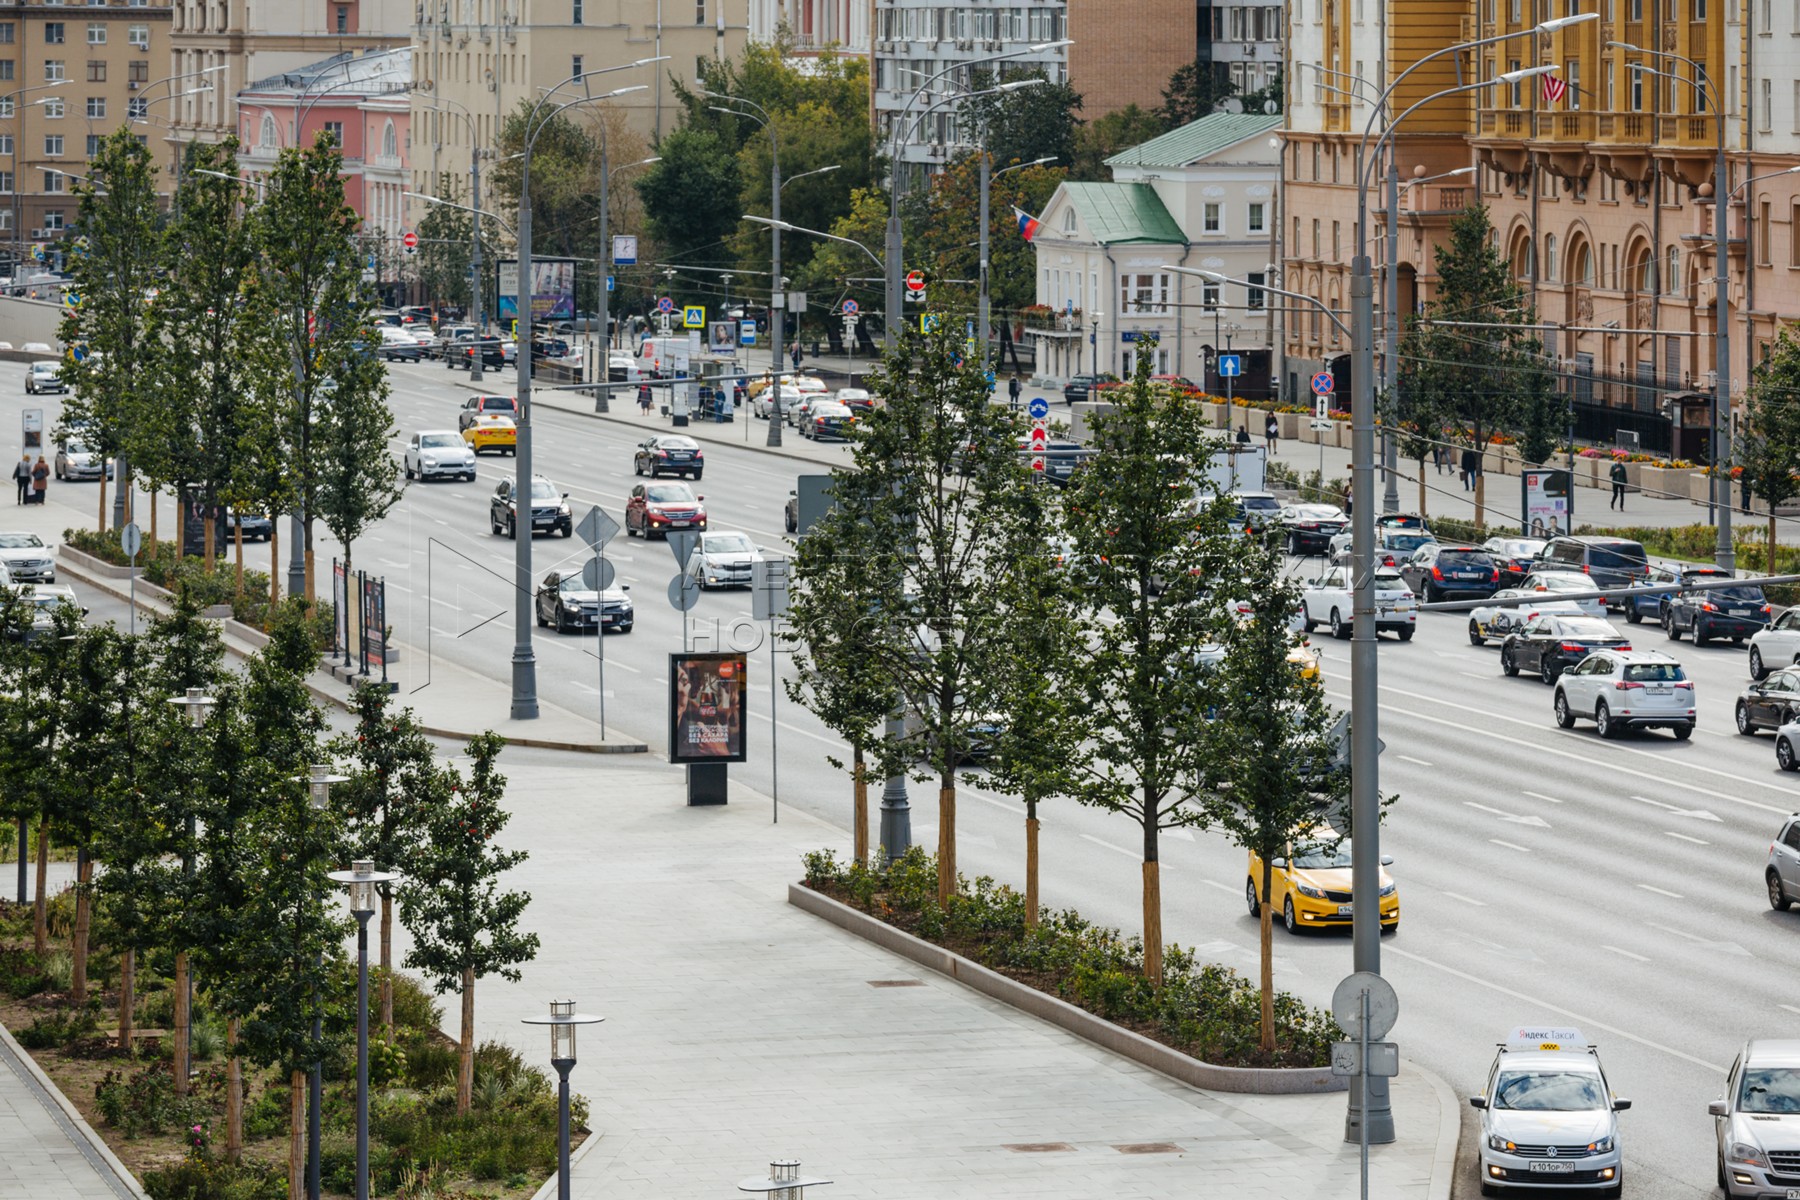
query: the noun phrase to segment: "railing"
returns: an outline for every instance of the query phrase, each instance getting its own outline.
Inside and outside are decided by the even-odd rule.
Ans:
[[[1524,131],[1526,114],[1518,111],[1509,111],[1504,114],[1505,120],[1504,124],[1506,134],[1516,136],[1521,135]]]
[[[1496,129],[1496,115],[1490,111],[1485,111],[1480,114],[1480,129],[1482,133],[1493,133]]]
[[[1609,114],[1601,114],[1598,118],[1598,136],[1602,139],[1610,138],[1614,135],[1615,125],[1615,118]]]
[[[1459,211],[1467,207],[1466,193],[1467,189],[1463,187],[1441,187],[1439,191],[1439,200],[1438,207],[1440,211]]]
[[[1591,140],[1592,135],[1593,115],[1586,113],[1565,113],[1558,116],[1556,124],[1558,137],[1564,140],[1577,140],[1582,141]]]
[[[1629,140],[1640,141],[1645,139],[1648,122],[1647,118],[1641,114],[1629,114],[1621,117],[1621,136]]]

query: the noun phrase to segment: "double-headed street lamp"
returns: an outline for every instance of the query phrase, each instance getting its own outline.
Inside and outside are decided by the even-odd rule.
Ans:
[[[192,1004],[192,981],[188,952],[184,945],[175,955],[173,1076],[176,1095],[185,1095],[188,1090],[188,1079],[191,1060]],[[167,704],[182,708],[196,734],[203,727],[208,713],[218,701],[199,687],[188,687],[184,695],[167,698]],[[182,853],[182,870],[185,886],[190,888],[195,869],[194,850],[197,822],[191,800],[185,807],[185,837]]]
[[[523,1023],[530,1025],[548,1025],[551,1032],[551,1062],[558,1075],[558,1158],[557,1189],[558,1200],[570,1200],[570,1102],[569,1075],[577,1060],[576,1034],[579,1026],[600,1023],[604,1018],[575,1012],[575,1000],[550,1001],[550,1016],[524,1018]]]
[[[701,86],[703,96],[733,104],[747,105],[753,111],[747,112],[721,105],[708,106],[714,111],[747,118],[758,123],[768,134],[771,146],[771,217],[765,222],[771,229],[771,287],[768,336],[771,362],[769,387],[773,398],[766,445],[774,448],[783,445],[784,397],[780,383],[782,358],[786,336],[786,299],[781,267],[781,231],[791,227],[781,220],[781,192],[783,187],[779,163],[779,141],[775,122],[761,105],[746,98],[712,91]]]
[[[471,222],[470,272],[471,298],[469,318],[478,339],[487,330],[482,301],[482,271],[481,232],[478,217]],[[470,211],[480,211],[480,162],[484,153],[477,144],[476,124],[469,110],[456,101],[434,94],[433,99],[454,106],[447,111],[463,120],[468,131],[470,142]],[[471,356],[470,375],[471,384],[483,381],[483,357],[477,344],[477,352]]]
[[[345,884],[349,890],[351,911],[358,924],[357,1065],[355,1200],[369,1200],[369,1149],[368,1145],[369,1073],[368,1038],[368,921],[376,910],[376,890],[379,885],[390,883],[400,878],[399,873],[376,870],[371,860],[354,861],[350,871],[332,871],[327,875],[333,881]]]
[[[595,411],[599,413],[609,412],[611,395],[610,358],[611,345],[610,328],[610,296],[608,290],[612,261],[609,224],[611,167],[609,159],[607,124],[602,120],[598,125],[601,143],[601,164],[599,228],[599,253],[596,275],[598,341],[589,375],[602,386],[595,391]],[[660,156],[653,156],[617,168],[620,172],[661,161]]]

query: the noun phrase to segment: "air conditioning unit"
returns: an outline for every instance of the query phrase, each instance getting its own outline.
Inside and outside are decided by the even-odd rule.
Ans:
[[[128,84],[128,90],[135,91],[140,88],[140,83],[137,81],[130,81]]]
[[[36,240],[44,240],[48,235],[46,231],[42,229],[33,229],[29,231],[29,238]]]

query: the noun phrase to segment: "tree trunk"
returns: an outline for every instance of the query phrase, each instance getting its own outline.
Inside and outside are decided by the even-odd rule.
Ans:
[[[189,963],[187,951],[180,951],[176,953],[173,983],[174,993],[173,1038],[173,1090],[176,1095],[185,1096],[189,1090],[189,1033],[191,1018],[188,993]]]
[[[1161,923],[1159,860],[1148,856],[1142,865],[1144,969],[1146,978],[1159,990],[1163,982],[1163,943]],[[1154,853],[1155,831],[1152,827],[1146,834],[1147,851]]]
[[[473,968],[464,968],[461,992],[461,1018],[456,1103],[457,1116],[466,1116],[471,1109],[474,1059],[474,998],[475,980]]]
[[[941,908],[946,908],[956,886],[956,842],[955,819],[956,792],[953,780],[940,783],[939,798],[938,865],[938,901]]]
[[[855,860],[858,865],[867,868],[869,856],[868,817],[868,792],[863,751],[859,745],[853,751],[854,800],[853,817],[854,827],[853,831]]]
[[[244,561],[243,556],[243,539],[241,525],[234,529],[235,553],[235,583],[234,594],[241,596],[243,589]]]
[[[120,994],[118,1008],[118,1048],[129,1055],[133,1047],[134,1007],[135,1003],[135,951],[128,947],[122,952],[120,966]]]
[[[384,890],[381,899],[382,906],[379,938],[380,944],[380,1021],[388,1037],[392,1039],[394,1035],[392,960],[392,934],[393,900],[390,892]]]
[[[1262,860],[1261,878],[1258,884],[1261,900],[1259,907],[1259,937],[1260,963],[1259,982],[1261,993],[1261,1048],[1269,1053],[1275,1050],[1272,962],[1272,912],[1270,898],[1273,868],[1267,858]]]
[[[1485,471],[1481,469],[1480,449],[1477,449],[1477,468],[1475,476],[1474,501],[1474,523],[1478,532],[1484,527],[1485,483]]]
[[[239,1020],[233,1016],[227,1020],[226,1034],[227,1056],[226,1135],[225,1157],[227,1161],[235,1163],[239,1158],[242,1146],[242,1105],[243,1095],[241,1062],[236,1053],[239,1027]]]
[[[41,815],[37,835],[35,881],[34,922],[34,950],[40,956],[47,952],[47,868],[49,841],[48,823]]]
[[[315,564],[311,526],[309,522],[305,529],[306,535],[303,555],[304,571],[304,593],[307,607],[310,613],[315,606],[316,595],[315,588]],[[348,556],[346,556],[346,566],[348,569]]]
[[[1774,510],[1774,504],[1771,502],[1769,510],[1766,573],[1771,575],[1776,573],[1775,565],[1777,540],[1776,516]]]
[[[150,489],[148,494],[149,512],[149,521],[148,550],[154,556],[158,542],[158,514],[157,495],[155,489]],[[178,557],[182,549],[182,535],[178,524],[178,532],[176,536]]]
[[[1420,515],[1427,515],[1427,485],[1423,458],[1420,458],[1418,466],[1419,472],[1418,476],[1419,508]]]
[[[216,563],[216,533],[214,512],[210,504],[206,507],[203,519],[203,552],[205,568],[209,573],[214,570]]]
[[[1027,928],[1034,928],[1038,925],[1039,905],[1039,821],[1036,815],[1036,800],[1028,798],[1026,802],[1028,815],[1025,826],[1026,837],[1025,884],[1025,920]]]
[[[107,502],[107,477],[106,468],[107,464],[103,462],[98,485],[98,531],[104,533],[106,528]]]
[[[280,593],[279,522],[277,517],[271,517],[271,529],[269,541],[270,555],[269,590],[270,607],[272,611],[279,603]]]
[[[81,1004],[87,1000],[87,969],[88,945],[91,922],[91,899],[90,895],[91,863],[87,850],[84,846],[78,852],[75,923],[73,937],[72,953],[73,959],[71,993],[74,1003]]]
[[[304,1139],[307,1103],[306,1098],[307,1073],[295,1069],[290,1075],[290,1126],[287,1170],[288,1180],[288,1200],[304,1200],[304,1168],[305,1162]]]

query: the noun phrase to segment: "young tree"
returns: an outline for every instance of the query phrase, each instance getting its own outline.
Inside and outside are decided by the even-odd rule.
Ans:
[[[853,467],[833,472],[833,507],[803,541],[793,564],[797,587],[790,616],[798,630],[813,628],[847,604],[860,615],[851,634],[875,676],[890,685],[908,716],[903,734],[881,738],[885,760],[935,774],[939,791],[939,902],[946,904],[956,885],[956,769],[968,758],[970,725],[995,710],[998,642],[994,636],[991,581],[1042,535],[1029,525],[1028,476],[1018,454],[1019,420],[991,402],[979,368],[963,361],[963,339],[944,323],[934,334],[902,338],[873,375],[870,387],[887,398],[853,446]]]
[[[320,426],[330,405],[364,403],[384,385],[385,373],[367,347],[372,297],[361,281],[362,260],[355,239],[359,219],[343,197],[342,156],[329,135],[322,135],[312,148],[282,150],[270,175],[266,199],[253,210],[249,227],[258,262],[249,291],[248,317],[262,329],[246,364],[249,388],[277,409],[275,425],[304,540],[304,595],[309,606],[315,597],[314,527],[323,509]]]
[[[66,745],[74,751],[63,756],[47,789],[53,804],[51,820],[77,847],[75,924],[72,935],[71,996],[78,1003],[85,1002],[92,913],[92,874],[95,834],[104,808],[102,797],[113,784],[119,753],[116,741],[119,731],[124,636],[113,625],[84,626],[74,633],[67,664],[71,677],[61,693],[61,710],[56,718]]]
[[[589,132],[565,114],[544,118],[555,104],[547,104],[538,114],[538,131],[532,144],[530,174],[534,251],[538,256],[553,255],[592,257],[598,232],[597,177],[599,146]],[[497,158],[491,176],[492,191],[490,211],[518,213],[525,139],[535,97],[523,100],[506,118],[501,128]],[[562,98],[573,98],[575,93],[564,92]]]
[[[964,104],[959,114],[972,141],[984,132],[987,149],[997,162],[1026,162],[1049,156],[1064,164],[1075,161],[1082,97],[1068,83],[1046,83],[1000,94],[975,97]],[[970,81],[971,91],[979,92],[1003,83],[1043,77],[1042,69],[1012,69],[998,76],[988,71],[974,71]]]
[[[1150,140],[1170,130],[1159,111],[1145,111],[1134,102],[1124,108],[1083,124],[1076,132],[1076,154],[1068,176],[1073,180],[1106,182],[1111,178],[1110,169],[1104,165],[1107,158]]]
[[[350,780],[334,789],[333,801],[347,819],[347,838],[352,859],[373,862],[381,869],[411,874],[411,861],[426,833],[425,820],[436,772],[432,745],[408,708],[394,713],[388,690],[373,683],[356,687],[351,700],[357,723],[333,744],[332,757],[350,763]],[[382,884],[380,926],[380,1021],[391,1032],[393,1024],[392,945],[393,884]]]
[[[1447,434],[1441,414],[1431,402],[1432,390],[1421,376],[1429,369],[1411,350],[1417,347],[1422,336],[1415,324],[1411,323],[1402,338],[1398,386],[1395,391],[1381,395],[1379,408],[1383,427],[1395,438],[1397,455],[1417,463],[1418,510],[1422,515],[1428,511],[1425,459],[1444,444]]]
[[[1773,573],[1777,540],[1775,507],[1800,494],[1800,344],[1791,325],[1782,327],[1767,357],[1753,369],[1750,387],[1746,396],[1740,454],[1741,467],[1751,487],[1769,506],[1766,572]]]
[[[1325,826],[1330,808],[1348,798],[1348,772],[1325,769],[1335,750],[1331,727],[1334,719],[1321,688],[1290,655],[1297,641],[1289,621],[1300,605],[1300,588],[1283,574],[1281,557],[1271,542],[1249,538],[1235,560],[1247,595],[1254,597],[1254,610],[1245,618],[1225,621],[1219,633],[1225,657],[1216,669],[1217,717],[1208,723],[1207,808],[1209,820],[1238,846],[1259,857],[1260,871],[1246,882],[1248,908],[1260,918],[1261,1049],[1275,1052],[1271,885],[1272,862]]]
[[[427,204],[415,227],[418,239],[416,260],[418,279],[422,293],[436,303],[450,302],[465,307],[471,298],[468,274],[472,259],[471,252],[474,217],[467,212],[441,204]],[[432,193],[455,204],[468,205],[468,189],[459,181],[447,178]],[[475,314],[470,312],[467,319],[473,321]]]
[[[1091,421],[1095,456],[1075,478],[1066,495],[1064,524],[1076,579],[1088,601],[1081,614],[1082,667],[1074,683],[1070,710],[1087,750],[1073,765],[1075,795],[1081,802],[1128,815],[1141,829],[1143,938],[1146,976],[1159,987],[1163,979],[1159,833],[1167,827],[1203,825],[1204,813],[1186,800],[1198,792],[1206,770],[1205,715],[1214,698],[1207,674],[1199,669],[1202,649],[1211,643],[1218,607],[1240,592],[1221,502],[1198,486],[1209,457],[1210,425],[1193,397],[1149,383],[1153,349],[1140,343],[1134,379],[1116,394],[1115,410]]]
[[[505,740],[490,731],[471,740],[466,752],[473,761],[467,779],[454,769],[437,772],[437,788],[425,815],[428,834],[411,860],[414,873],[401,883],[402,921],[415,941],[404,965],[424,971],[438,993],[460,989],[461,1013],[457,1115],[466,1115],[471,1107],[474,1057],[474,1001],[476,980],[493,974],[514,982],[522,977],[517,965],[534,959],[540,941],[535,933],[520,933],[519,920],[530,900],[528,892],[500,890],[501,876],[529,857],[525,851],[505,851],[491,843],[510,818],[503,806],[505,779],[494,767]]]
[[[902,213],[908,236],[909,262],[922,266],[933,281],[933,302],[953,310],[974,311],[979,293],[979,156],[972,154],[961,157],[908,197]],[[1040,166],[1014,171],[996,180],[990,178],[989,283],[995,325],[1006,323],[1006,313],[1033,304],[1036,293],[1036,251],[1019,234],[1013,206],[1035,213],[1041,212],[1067,173],[1062,167]],[[990,161],[990,173],[1015,164],[1012,160],[995,157]],[[857,273],[867,275],[868,261],[865,257]],[[950,280],[971,281],[957,285]]]
[[[318,484],[315,494],[319,517],[343,546],[346,576],[351,571],[353,541],[379,522],[401,498],[399,467],[387,445],[397,433],[387,399],[389,389],[384,370],[366,345],[337,377],[316,424]]]
[[[1220,102],[1234,95],[1238,89],[1223,71],[1212,64],[1196,61],[1184,64],[1173,72],[1163,92],[1163,103],[1158,113],[1168,129],[1178,128],[1210,114]]]
[[[707,128],[677,128],[656,145],[661,161],[641,172],[636,182],[646,228],[672,262],[724,266],[732,264],[725,245],[740,223],[743,210],[739,202],[742,185],[740,164],[733,150],[717,132]]]
[[[69,303],[58,335],[69,351],[60,370],[69,393],[62,406],[61,430],[77,430],[88,446],[109,457],[127,451],[139,420],[146,413],[144,364],[149,347],[147,324],[152,292],[161,286],[160,215],[151,153],[125,126],[106,136],[85,167],[86,178],[71,178],[70,192],[79,199],[79,213],[70,266],[76,300]],[[106,485],[103,477],[99,486],[99,528],[105,529]],[[128,469],[119,471],[118,488],[129,487]]]

